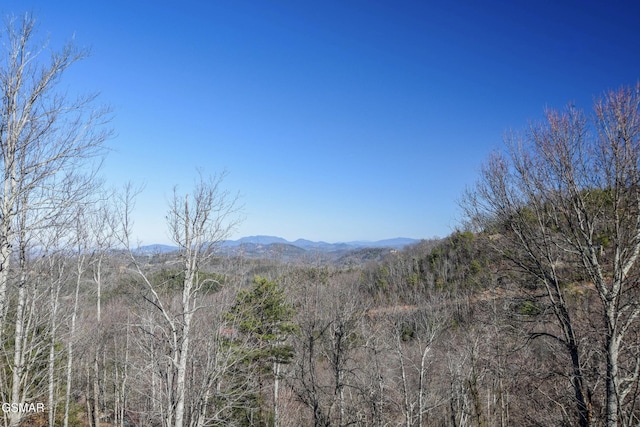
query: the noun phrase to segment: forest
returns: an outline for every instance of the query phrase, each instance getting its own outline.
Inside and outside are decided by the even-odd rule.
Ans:
[[[466,219],[448,238],[426,240],[374,259],[342,264],[319,260],[249,259],[216,251],[240,220],[240,201],[224,187],[225,173],[197,175],[188,193],[175,190],[167,206],[166,225],[176,251],[154,254],[137,250],[131,218],[137,191],[133,186],[113,190],[100,181],[97,168],[106,153],[111,111],[100,106],[95,95],[73,98],[56,87],[63,73],[87,53],[72,46],[45,54],[32,44],[35,21],[30,15],[10,23],[3,34],[5,52],[0,67],[2,98],[0,125],[0,396],[3,426],[180,427],[231,426],[632,426],[640,424],[640,331],[639,327],[640,183],[640,85],[604,92],[587,113],[570,105],[562,111],[548,110],[543,121],[506,136],[504,148],[488,157],[476,182],[459,200]]]

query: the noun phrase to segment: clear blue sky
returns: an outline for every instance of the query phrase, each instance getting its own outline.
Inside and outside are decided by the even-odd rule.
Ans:
[[[377,1],[373,0],[139,1],[134,0],[70,1],[2,0],[0,10],[5,14],[33,11],[40,21],[40,35],[49,34],[54,47],[73,36],[78,45],[91,47],[92,56],[69,71],[66,82],[75,90],[101,92],[101,100],[113,106],[115,138],[103,174],[115,186],[127,181],[146,185],[137,202],[136,231],[144,244],[167,242],[163,216],[174,184],[187,191],[199,168],[209,174],[228,169],[227,189],[241,192],[247,218],[232,237],[260,234],[328,241],[371,240],[395,237],[425,238],[448,235],[460,220],[456,200],[477,178],[479,166],[493,148],[500,146],[505,130],[525,127],[528,121],[541,118],[544,107],[561,108],[570,101],[589,109],[593,97],[608,89],[635,84],[640,78],[640,7],[636,1]]]

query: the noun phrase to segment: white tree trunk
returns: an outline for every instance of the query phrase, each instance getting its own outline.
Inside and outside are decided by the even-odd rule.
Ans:
[[[274,380],[273,395],[273,399],[274,421],[274,427],[279,427],[280,422],[279,406],[278,402],[279,398],[279,388],[280,374],[281,364],[274,360],[273,365]]]
[[[404,413],[405,419],[405,427],[411,427],[412,421],[412,415],[410,399],[408,385],[407,375],[405,363],[400,334],[400,330],[395,330],[396,337],[396,346],[401,372],[402,387],[403,399]]]
[[[426,378],[426,362],[427,356],[430,350],[430,346],[427,344],[424,348],[421,356],[421,360],[419,376],[418,405],[419,415],[419,419],[418,426],[421,427],[423,426],[423,419],[426,408],[425,407],[425,401],[424,397],[425,393]]]
[[[24,280],[20,280],[18,295],[14,336],[14,351],[12,375],[11,403],[23,403],[23,397],[21,386],[23,382],[24,368],[23,340],[25,339],[25,310],[27,294],[26,293],[26,284]],[[22,413],[18,412],[10,412],[10,427],[18,426],[22,418]]]
[[[176,396],[175,427],[184,427],[185,405],[186,382],[188,355],[189,355],[189,347],[190,337],[189,339],[190,326],[192,315],[188,312],[185,316],[184,324],[182,334],[182,342],[179,348],[179,353],[177,371],[176,388]]]
[[[615,327],[615,308],[611,307],[608,311],[608,331],[606,339],[606,351],[607,349],[606,360],[607,365],[606,372],[606,412],[607,416],[606,423],[606,427],[617,427],[619,421],[618,417],[619,395],[619,376],[618,372],[619,336]]]
[[[67,350],[66,384],[63,427],[68,427],[69,423],[70,399],[72,387],[73,357],[74,358],[73,348],[76,330],[76,325],[79,303],[79,293],[82,276],[84,269],[84,260],[82,255],[78,262],[78,268],[76,280],[76,284],[74,298],[74,302],[71,319],[71,324],[68,341]]]
[[[56,411],[55,392],[57,382],[55,374],[56,355],[57,323],[57,315],[59,303],[59,298],[60,284],[56,281],[55,283],[51,283],[50,294],[50,307],[51,311],[50,318],[50,335],[48,365],[48,397],[47,402],[49,427],[54,427]]]

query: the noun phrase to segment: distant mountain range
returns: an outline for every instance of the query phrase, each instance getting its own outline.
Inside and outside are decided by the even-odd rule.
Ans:
[[[302,239],[298,239],[292,242],[280,237],[263,235],[243,237],[237,240],[227,240],[222,242],[220,246],[221,252],[232,254],[247,254],[255,256],[265,255],[270,256],[277,254],[292,256],[300,256],[306,253],[325,253],[338,252],[343,253],[354,250],[370,248],[400,249],[408,245],[419,243],[418,239],[404,238],[397,238],[375,241],[356,241],[332,243]],[[174,246],[158,244],[153,244],[140,247],[138,252],[148,254],[167,253],[179,249]]]
[[[230,247],[246,244],[268,245],[273,244],[286,244],[295,246],[307,250],[312,249],[329,250],[337,250],[373,247],[394,248],[399,249],[405,246],[419,242],[419,240],[407,238],[397,238],[375,241],[356,241],[333,243],[329,243],[321,241],[312,241],[304,239],[298,239],[292,242],[280,237],[263,235],[244,237],[237,240],[227,240],[222,243],[223,247]]]

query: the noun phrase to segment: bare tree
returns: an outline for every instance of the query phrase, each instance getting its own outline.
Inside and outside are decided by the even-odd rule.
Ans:
[[[114,198],[110,191],[99,195],[99,199],[94,204],[91,213],[87,219],[87,235],[90,244],[89,249],[90,253],[89,266],[91,271],[90,280],[95,286],[96,297],[95,326],[95,337],[99,338],[102,334],[102,296],[106,272],[105,264],[108,260],[110,251],[116,247],[116,237],[119,225],[117,220],[116,209],[111,203]],[[93,361],[92,402],[93,425],[98,427],[101,410],[100,403],[100,360],[105,358],[105,341],[96,338]],[[103,364],[102,369],[107,369]]]
[[[71,44],[45,58],[46,47],[39,47],[34,41],[35,19],[27,14],[21,19],[9,19],[4,32],[6,48],[0,68],[0,83],[2,99],[0,114],[0,166],[2,185],[0,205],[0,332],[7,312],[6,297],[7,284],[13,245],[18,231],[16,223],[20,201],[28,201],[27,205],[22,204],[21,209],[46,208],[64,202],[57,190],[74,181],[71,177],[86,164],[86,160],[100,153],[101,146],[109,134],[101,128],[106,119],[105,110],[95,108],[95,95],[76,99],[71,99],[55,91],[62,75],[74,63],[86,57],[87,53],[77,49]],[[35,198],[36,193],[46,198]]]
[[[293,282],[297,287],[294,293],[296,299],[295,303],[299,317],[298,321],[299,333],[294,336],[294,342],[297,356],[294,360],[294,368],[291,383],[298,400],[308,407],[311,412],[314,427],[325,427],[331,424],[328,409],[325,404],[325,395],[321,378],[319,362],[323,340],[331,323],[322,313],[321,288],[326,287],[328,280],[328,274],[327,270],[313,269],[308,272],[293,274]]]
[[[640,85],[607,93],[595,102],[594,115],[588,116],[571,106],[563,112],[547,111],[545,123],[532,125],[526,133],[509,135],[507,139],[508,152],[494,154],[484,168],[476,189],[468,194],[466,206],[471,219],[485,230],[493,233],[495,247],[536,285],[543,289],[556,321],[557,331],[543,330],[531,336],[548,338],[562,343],[569,356],[572,369],[571,379],[579,425],[586,426],[592,423],[590,399],[593,391],[585,382],[585,362],[580,345],[580,331],[571,313],[570,301],[566,297],[567,284],[581,282],[600,299],[600,308],[592,308],[603,321],[599,332],[602,339],[602,350],[606,357],[605,392],[606,426],[628,425],[632,420],[630,394],[637,386],[640,361],[634,350],[638,343],[629,341],[635,333],[640,307],[638,296],[638,263],[640,252]]]
[[[49,339],[49,351],[47,365],[48,386],[47,395],[48,421],[50,427],[55,426],[57,400],[59,376],[58,367],[62,356],[57,348],[59,336],[58,330],[60,326],[59,312],[60,304],[60,295],[63,285],[67,279],[68,273],[68,261],[67,257],[60,253],[53,252],[46,257],[46,272],[44,276],[48,278],[49,306],[49,314],[48,325],[50,338]]]
[[[69,44],[59,51],[52,51],[45,45],[39,46],[34,39],[36,26],[34,17],[28,14],[19,19],[8,19],[2,35],[4,51],[0,65],[0,182],[0,342],[9,343],[13,348],[11,395],[6,399],[12,403],[22,403],[35,397],[27,379],[31,374],[25,358],[34,354],[31,342],[27,341],[35,327],[30,306],[36,303],[40,291],[35,287],[33,258],[36,251],[43,251],[42,230],[52,227],[61,227],[68,221],[70,208],[88,195],[94,183],[91,160],[102,152],[102,146],[109,133],[102,126],[108,118],[106,111],[95,106],[96,95],[72,99],[56,89],[64,72],[73,64],[86,57],[87,53]],[[10,425],[19,425],[22,414],[11,414]],[[17,299],[9,298],[12,284],[16,285]],[[7,336],[10,316],[14,316],[11,336]],[[11,301],[16,301],[16,307],[10,307]],[[56,305],[50,315],[55,316]]]
[[[289,276],[292,283],[289,287],[294,292],[294,305],[298,314],[297,324],[299,329],[294,339],[295,357],[288,381],[298,401],[308,408],[309,414],[307,423],[324,427],[332,425],[344,426],[359,423],[358,418],[368,416],[372,420],[381,413],[372,409],[371,404],[379,402],[379,366],[371,366],[369,371],[362,366],[366,356],[377,362],[378,343],[364,341],[363,325],[367,309],[357,294],[357,272],[339,274],[327,268],[310,268]],[[371,401],[370,391],[375,393],[374,402]]]
[[[74,279],[73,303],[71,313],[69,332],[67,340],[67,363],[65,389],[66,389],[65,396],[63,426],[66,427],[69,425],[71,390],[72,392],[72,374],[74,370],[74,346],[76,338],[77,324],[79,313],[80,300],[79,302],[81,284],[85,278],[85,273],[88,268],[89,258],[89,254],[86,217],[81,207],[75,219],[76,225],[73,238],[75,258],[76,259]]]
[[[167,377],[172,379],[168,387],[168,402],[163,419],[164,424],[168,426],[183,427],[191,414],[185,414],[185,399],[187,392],[186,388],[191,352],[192,327],[196,313],[204,307],[201,300],[202,295],[212,279],[202,273],[203,264],[214,255],[214,250],[236,224],[238,208],[237,198],[221,187],[225,174],[220,174],[207,180],[201,176],[196,183],[192,194],[180,195],[176,188],[170,204],[167,220],[171,239],[178,246],[180,254],[179,276],[181,280],[179,292],[179,301],[173,303],[159,293],[158,286],[144,269],[132,248],[130,254],[135,269],[148,291],[147,300],[157,312],[162,320],[161,328],[168,341],[170,351]],[[131,229],[127,229],[124,238],[129,248]]]
[[[443,313],[444,302],[432,297],[431,299],[423,298],[416,298],[419,302],[414,306],[407,306],[397,305],[391,308],[385,313],[388,317],[387,321],[390,325],[390,334],[393,340],[394,351],[400,371],[400,380],[402,387],[402,404],[404,412],[406,426],[417,425],[421,427],[426,424],[425,417],[431,406],[437,406],[442,402],[428,402],[428,396],[429,380],[428,376],[433,347],[438,336],[446,328],[448,319]],[[412,387],[412,382],[417,384]]]

